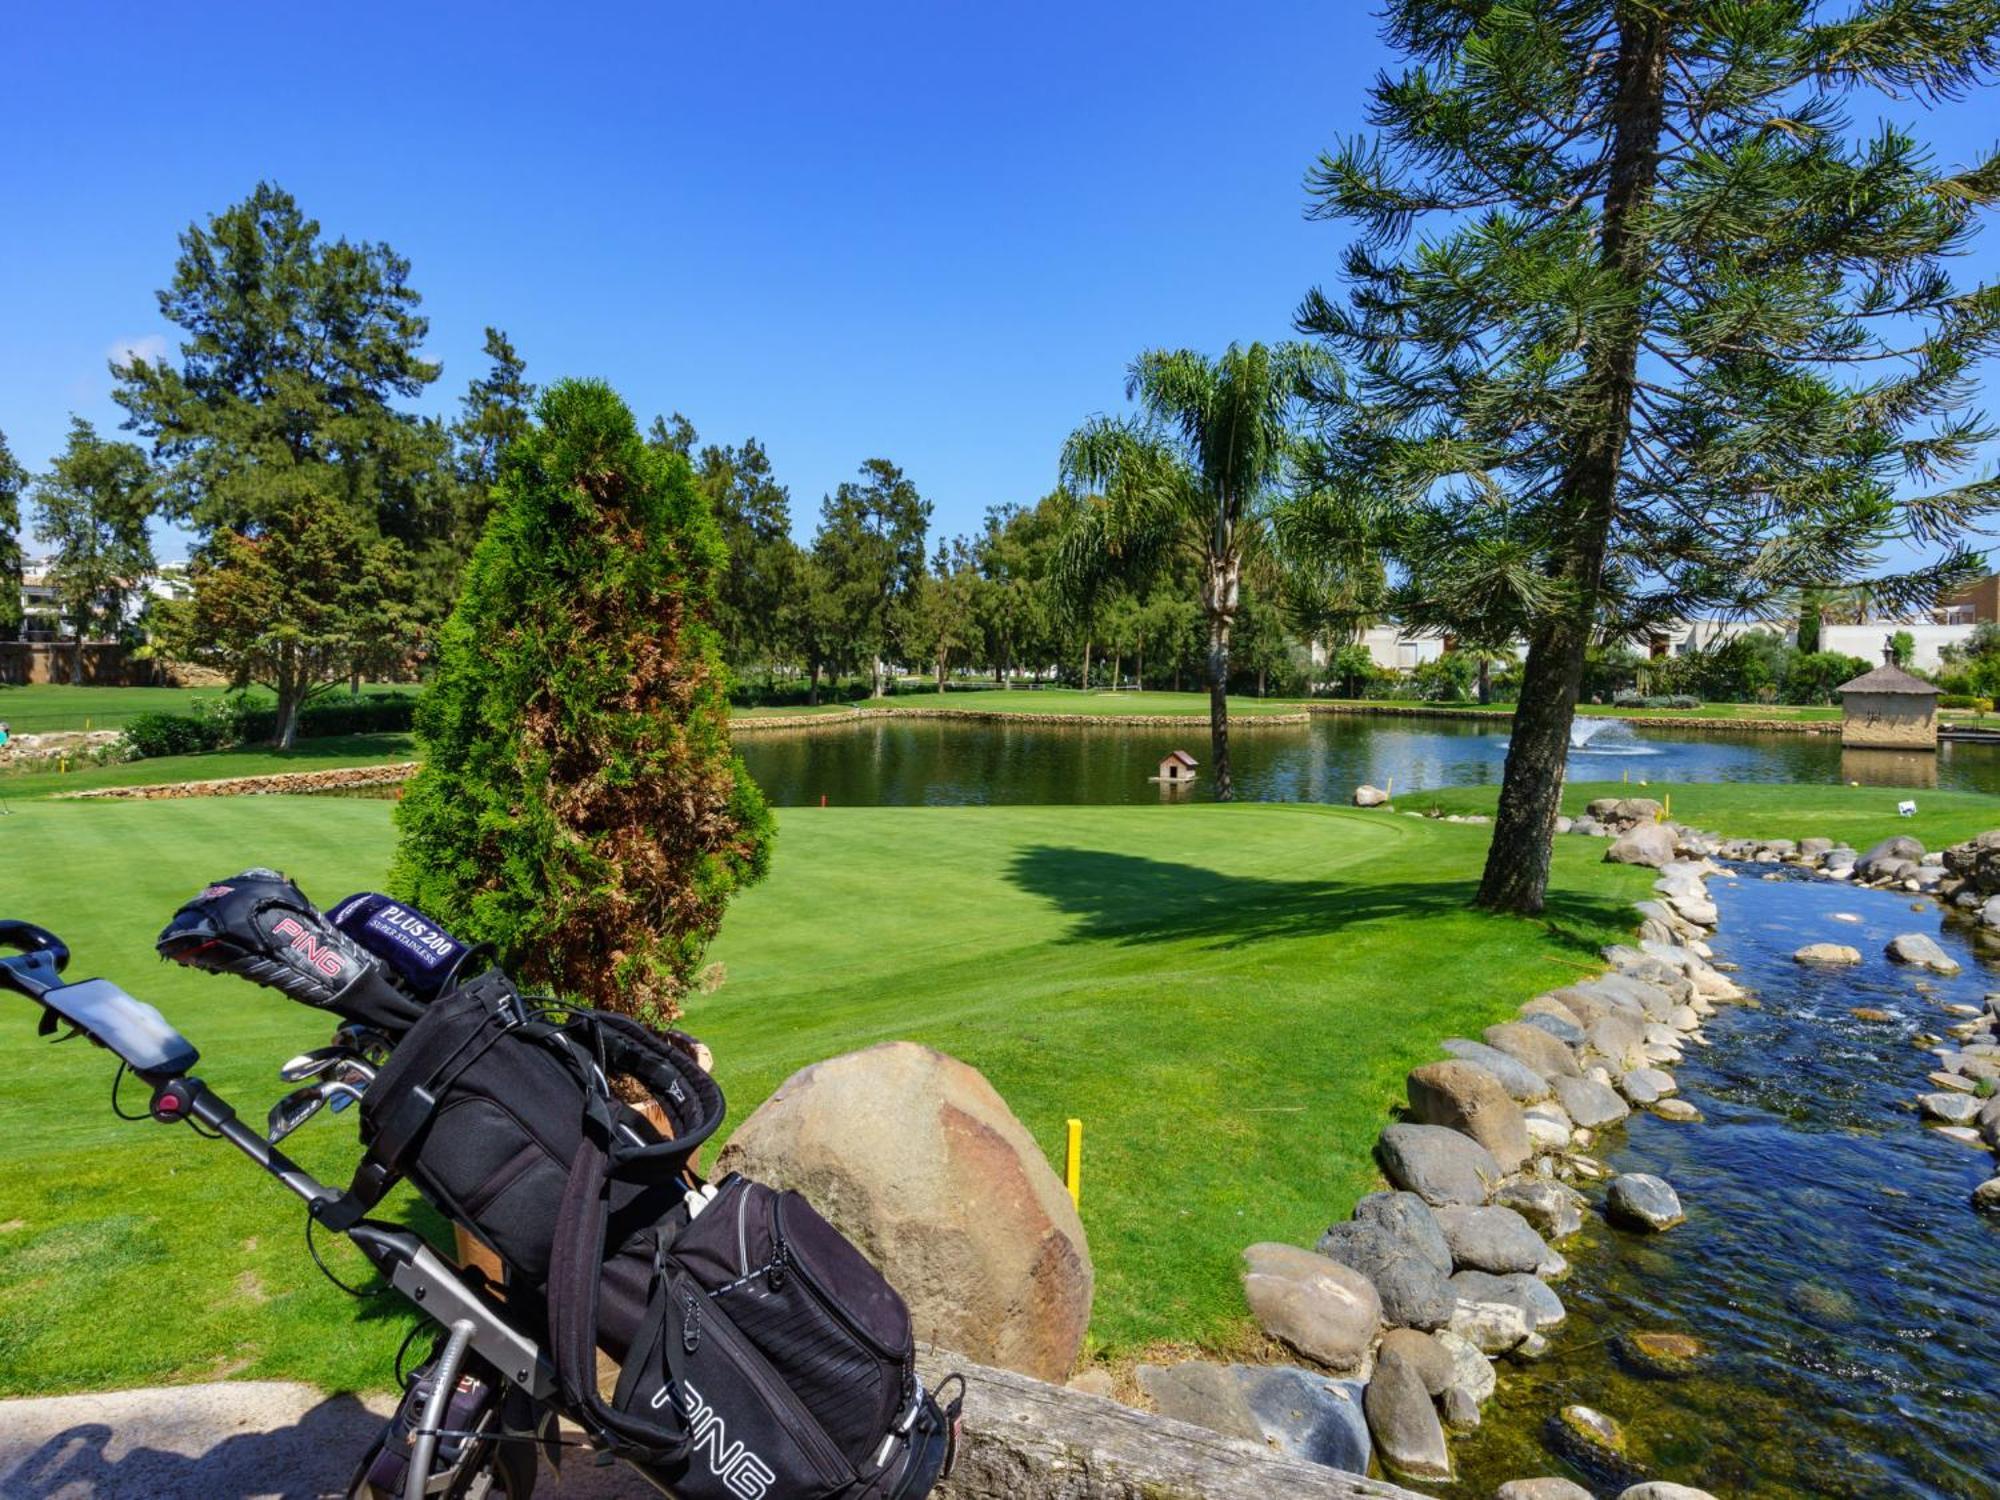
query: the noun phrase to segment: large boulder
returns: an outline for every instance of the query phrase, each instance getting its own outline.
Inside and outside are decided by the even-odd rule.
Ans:
[[[1244,1289],[1251,1311],[1265,1331],[1307,1358],[1336,1371],[1352,1371],[1364,1364],[1381,1326],[1381,1305],[1373,1284],[1364,1275],[1325,1256],[1290,1245],[1265,1241],[1244,1250]]]
[[[1973,839],[1946,849],[1943,853],[1944,867],[1982,897],[2000,893],[2000,829],[1979,834]]]
[[[1490,1152],[1467,1136],[1441,1126],[1401,1123],[1385,1127],[1377,1144],[1378,1157],[1387,1176],[1395,1186],[1418,1195],[1429,1205],[1484,1203],[1504,1174]]]
[[[1592,1129],[1600,1128],[1624,1119],[1631,1113],[1628,1104],[1613,1088],[1592,1078],[1562,1077],[1554,1080],[1558,1101],[1577,1126]]]
[[[1604,856],[1605,861],[1659,868],[1675,860],[1677,851],[1677,835],[1673,828],[1664,824],[1640,824],[1623,833],[1609,845]]]
[[[1633,1018],[1619,1015],[1606,1015],[1590,1024],[1586,1032],[1589,1049],[1608,1061],[1614,1072],[1645,1065],[1649,1060],[1646,1054],[1644,1022]]]
[[[1494,1203],[1517,1211],[1540,1235],[1552,1240],[1562,1239],[1581,1231],[1586,1200],[1576,1189],[1550,1178],[1535,1177],[1515,1180],[1505,1184],[1494,1194]]]
[[[1362,1408],[1363,1391],[1359,1381],[1334,1380],[1296,1366],[1238,1366],[1232,1367],[1267,1444],[1285,1456],[1357,1474],[1368,1472],[1372,1446]]]
[[[1547,1032],[1522,1021],[1500,1023],[1485,1029],[1483,1036],[1487,1044],[1514,1057],[1551,1081],[1560,1076],[1579,1076],[1581,1071],[1571,1050]]]
[[[1363,783],[1355,789],[1351,798],[1355,807],[1368,808],[1382,806],[1390,800],[1387,790]]]
[[[1869,878],[1881,873],[1887,873],[1892,866],[1920,861],[1925,852],[1921,841],[1906,835],[1896,835],[1880,841],[1855,861],[1855,868],[1862,877]]]
[[[976,1361],[1059,1382],[1068,1375],[1080,1349],[1092,1304],[1093,1268],[1076,1207],[1033,1138],[977,1070],[932,1048],[892,1041],[808,1067],[790,1077],[737,1130],[716,1164],[774,1186],[800,1190],[883,1271],[908,1302],[918,1339],[952,1349]]]
[[[1516,1058],[1484,1043],[1463,1038],[1451,1038],[1442,1043],[1443,1049],[1454,1057],[1480,1067],[1497,1079],[1513,1099],[1520,1103],[1529,1104],[1550,1098],[1550,1084],[1542,1075]]]
[[[1530,1157],[1530,1148],[1521,1109],[1497,1077],[1470,1062],[1457,1059],[1423,1065],[1409,1073],[1406,1083],[1410,1104],[1409,1115],[1415,1122],[1449,1127],[1467,1135],[1489,1150],[1503,1173],[1516,1172]]]
[[[1446,1480],[1452,1476],[1452,1466],[1443,1429],[1423,1377],[1414,1363],[1393,1350],[1382,1355],[1364,1394],[1364,1409],[1375,1451],[1388,1472],[1422,1480]]]
[[[1427,1204],[1412,1192],[1390,1192],[1370,1195],[1357,1204],[1353,1220],[1331,1226],[1318,1242],[1317,1252],[1366,1276],[1378,1292],[1383,1322],[1395,1327],[1425,1329],[1441,1326],[1449,1319],[1452,1301],[1444,1283],[1453,1266],[1449,1247]]]
[[[1134,1375],[1160,1414],[1233,1437],[1261,1443],[1264,1435],[1233,1367],[1201,1362],[1191,1362],[1170,1366],[1138,1365]]]
[[[1953,959],[1929,936],[1919,933],[1905,933],[1892,938],[1886,949],[1887,954],[1893,961],[1924,968],[1943,974],[1957,974],[1962,966]]]
[[[1504,1206],[1465,1207],[1448,1205],[1435,1212],[1450,1248],[1453,1264],[1459,1270],[1476,1270],[1497,1274],[1534,1271],[1548,1260],[1549,1252],[1541,1237],[1521,1213]]]
[[[1624,1173],[1614,1179],[1607,1195],[1604,1215],[1614,1224],[1647,1232],[1659,1232],[1683,1222],[1686,1216],[1677,1194],[1669,1184],[1655,1175],[1643,1173]]]
[[[1566,1311],[1556,1293],[1534,1275],[1524,1272],[1497,1275],[1469,1268],[1454,1274],[1450,1281],[1450,1287],[1459,1304],[1503,1304],[1518,1309],[1533,1333],[1558,1327],[1566,1320]]]

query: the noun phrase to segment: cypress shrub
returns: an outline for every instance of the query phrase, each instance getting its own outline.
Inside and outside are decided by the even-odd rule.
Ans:
[[[725,556],[719,531],[683,457],[647,447],[624,403],[601,381],[562,381],[540,400],[535,426],[506,450],[494,492],[494,508],[440,642],[435,675],[416,712],[422,768],[399,803],[394,889],[469,939],[494,943],[509,968],[560,997],[623,1012],[658,1028],[673,1021],[731,893],[765,872],[773,819],[729,744],[726,676],[717,635],[706,621]]]

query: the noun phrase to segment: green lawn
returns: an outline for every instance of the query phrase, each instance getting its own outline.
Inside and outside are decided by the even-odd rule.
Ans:
[[[737,1121],[796,1067],[825,1056],[901,1036],[937,1045],[983,1069],[1055,1160],[1067,1116],[1086,1121],[1084,1213],[1098,1272],[1093,1342],[1114,1355],[1170,1338],[1228,1351],[1247,1336],[1235,1256],[1252,1239],[1310,1240],[1374,1182],[1368,1147],[1400,1097],[1401,1075],[1446,1035],[1474,1030],[1588,966],[1598,945],[1627,932],[1626,907],[1646,886],[1641,873],[1602,866],[1581,839],[1561,850],[1558,897],[1548,924],[1486,917],[1465,907],[1485,847],[1483,830],[1330,808],[1247,804],[1229,807],[787,810],[772,878],[737,902],[714,949],[730,978],[688,1021],[714,1048]],[[350,1303],[318,1278],[302,1252],[300,1209],[231,1153],[183,1132],[115,1121],[106,1107],[111,1068],[101,1054],[38,1042],[26,1002],[15,1002],[0,1192],[0,1393],[96,1388],[232,1374],[309,1379],[332,1389],[381,1384],[401,1322],[385,1304]],[[252,1116],[282,1092],[273,1070],[290,1051],[324,1040],[324,1020],[263,990],[158,964],[149,941],[186,894],[253,861],[280,864],[324,903],[380,879],[392,838],[387,803],[263,797],[109,805],[16,801],[0,832],[17,856],[0,905],[62,931],[78,952],[74,973],[110,975],[159,1005],[205,1051],[204,1073]],[[297,1137],[309,1166],[339,1176],[353,1156],[345,1122],[315,1122]],[[176,1308],[172,1338],[139,1336],[163,1305]]]
[[[123,728],[133,717],[143,713],[189,714],[199,701],[229,696],[226,688],[126,687],[75,687],[53,684],[0,685],[0,721],[6,721],[14,733]],[[366,685],[363,694],[396,694],[412,691],[408,685]],[[252,696],[269,698],[262,689],[250,689]]]
[[[906,709],[942,708],[991,712],[1093,715],[1185,715],[1205,718],[1210,710],[1207,692],[1121,691],[1052,688],[1037,689],[971,689],[941,693],[902,691],[882,700],[858,705],[865,711],[871,708]],[[1298,700],[1236,696],[1229,699],[1229,712],[1233,716],[1299,712],[1305,705]]]
[[[54,770],[15,771],[0,775],[0,796],[12,800],[101,787],[158,784],[409,761],[416,756],[413,737],[406,732],[301,739],[290,752],[258,747],[150,759],[99,766],[82,766],[65,774]]]
[[[1637,785],[1614,782],[1572,782],[1564,788],[1563,808],[1571,814],[1581,813],[1591,799],[1606,796],[1670,797],[1673,820],[1731,836],[1770,838],[1834,837],[1864,851],[1873,843],[1892,834],[1910,834],[1934,850],[2000,826],[2000,798],[1971,792],[1820,785],[1730,783]],[[1497,786],[1431,790],[1397,800],[1403,811],[1492,812],[1497,799]],[[1915,800],[1918,814],[1905,820],[1896,813],[1899,800]]]

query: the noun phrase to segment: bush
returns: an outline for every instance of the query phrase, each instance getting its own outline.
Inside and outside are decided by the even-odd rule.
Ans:
[[[310,702],[299,713],[297,738],[320,738],[369,733],[408,732],[414,725],[418,697],[406,694],[362,696],[340,695],[323,697]],[[235,740],[266,740],[273,736],[276,725],[275,705],[254,704],[240,698],[232,700]]]
[[[469,940],[492,942],[524,982],[661,1027],[676,1018],[730,895],[765,872],[772,815],[729,744],[726,671],[710,616],[725,555],[721,535],[684,456],[648,447],[624,403],[601,381],[560,381],[540,399],[536,424],[505,450],[489,519],[440,642],[435,678],[416,715],[424,765],[396,809],[400,837],[391,886]]]
[[[1965,693],[1953,692],[1942,694],[1939,699],[1939,707],[1948,709],[1971,710],[1982,714],[1991,712],[1993,708],[1993,700],[1986,697]]]
[[[190,754],[217,749],[233,741],[234,737],[227,720],[212,715],[200,717],[153,712],[135,715],[124,728],[122,742],[128,758],[141,759]]]
[[[1676,709],[1688,710],[1699,709],[1702,705],[1702,701],[1699,697],[1688,694],[1673,694],[1669,700],[1669,707]]]
[[[1648,701],[1644,695],[1633,689],[1622,689],[1615,692],[1612,697],[1613,706],[1623,708],[1637,708],[1645,706]]]

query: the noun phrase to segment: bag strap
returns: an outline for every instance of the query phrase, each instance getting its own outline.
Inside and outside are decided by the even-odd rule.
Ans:
[[[659,1410],[670,1421],[653,1422],[622,1413],[603,1402],[596,1380],[596,1346],[600,1279],[608,1211],[609,1155],[596,1137],[594,1122],[586,1124],[584,1138],[573,1161],[557,1221],[547,1291],[550,1338],[559,1382],[567,1410],[591,1427],[607,1448],[665,1465],[678,1461],[691,1447],[692,1435],[677,1402],[684,1384],[678,1340],[666,1339],[666,1359],[676,1398]]]

